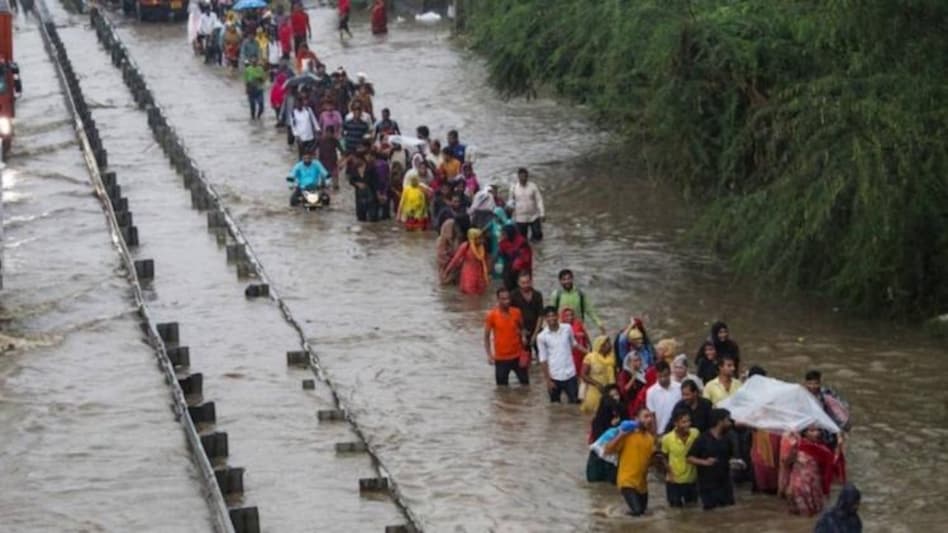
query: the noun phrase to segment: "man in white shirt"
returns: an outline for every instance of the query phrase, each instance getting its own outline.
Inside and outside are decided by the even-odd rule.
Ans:
[[[198,23],[197,37],[201,45],[202,49],[208,46],[207,39],[210,38],[215,28],[220,22],[215,12],[206,3],[201,3],[199,6],[201,13]]]
[[[320,131],[317,120],[311,108],[304,104],[304,98],[297,98],[295,104],[291,117],[291,129],[297,143],[300,159],[302,159],[302,155],[306,153],[314,153],[316,141],[316,136]]]
[[[671,381],[671,369],[667,362],[663,360],[655,363],[655,368],[658,374],[658,381],[649,388],[646,393],[646,407],[655,414],[656,433],[662,434],[667,426],[675,406],[681,398],[680,385]]]
[[[580,347],[574,338],[572,328],[559,326],[557,309],[548,305],[544,310],[545,321],[547,326],[537,337],[538,357],[542,367],[551,403],[560,403],[562,393],[566,393],[568,402],[572,404],[578,404],[578,382],[575,365],[572,358],[572,349]]]
[[[542,196],[536,184],[528,181],[529,174],[527,168],[519,168],[518,173],[518,182],[513,185],[510,192],[510,198],[514,205],[514,212],[513,217],[519,233],[525,237],[530,233],[529,237],[531,241],[537,242],[543,239],[542,222],[545,217],[545,211]]]

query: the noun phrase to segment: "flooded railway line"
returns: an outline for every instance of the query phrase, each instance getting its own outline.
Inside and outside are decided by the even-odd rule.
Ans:
[[[211,486],[209,501],[213,509],[226,501],[231,524],[217,524],[222,531],[286,531],[303,529],[417,531],[409,511],[399,501],[396,488],[319,365],[318,358],[266,276],[245,239],[176,136],[107,22],[93,11],[92,22],[106,52],[67,59],[64,49],[94,49],[94,35],[83,28],[46,26],[57,42],[60,36],[67,46],[53,44],[67,86],[74,92],[83,145],[88,149],[89,165],[123,251],[129,263],[141,313],[173,387],[175,399],[193,448],[204,454],[196,459]],[[113,92],[124,81],[132,95]],[[91,110],[83,97],[98,103]],[[155,149],[152,134],[165,154]],[[190,346],[179,345],[180,339],[188,339]],[[82,72],[81,88],[75,72]],[[244,464],[245,470],[226,464]]]

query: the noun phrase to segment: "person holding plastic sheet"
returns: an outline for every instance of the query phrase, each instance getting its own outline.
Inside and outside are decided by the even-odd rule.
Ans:
[[[698,490],[704,511],[719,507],[728,506],[735,504],[733,487],[730,471],[730,462],[734,456],[732,442],[727,436],[731,424],[730,413],[724,409],[712,409],[711,414],[711,427],[695,441],[688,453],[688,462],[697,467]]]
[[[616,484],[627,505],[632,516],[641,516],[646,512],[648,504],[648,493],[647,474],[655,456],[655,447],[656,439],[653,432],[654,417],[648,409],[644,408],[637,413],[636,420],[637,424],[632,430],[624,423],[620,425],[619,434],[605,446],[605,453],[614,453],[618,455],[618,467]]]

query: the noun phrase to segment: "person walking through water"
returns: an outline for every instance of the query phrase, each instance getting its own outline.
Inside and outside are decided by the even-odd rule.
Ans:
[[[290,18],[290,22],[293,38],[293,49],[294,53],[299,51],[300,46],[308,42],[311,37],[312,33],[309,17],[305,11],[301,2],[294,4]]]
[[[592,351],[586,355],[583,361],[581,377],[587,385],[581,410],[585,414],[593,414],[597,411],[602,396],[602,392],[607,385],[615,384],[616,373],[615,358],[612,349],[612,344],[608,336],[603,335],[596,338],[593,343]]]
[[[302,158],[303,153],[310,153],[316,150],[316,138],[320,131],[317,120],[311,108],[307,106],[302,98],[297,98],[294,103],[294,108],[290,114],[290,128],[297,145],[299,157]]]
[[[691,427],[690,415],[688,409],[675,409],[670,421],[674,429],[666,433],[661,439],[661,449],[667,461],[666,486],[666,496],[670,507],[682,507],[696,502],[698,497],[697,486],[697,470],[695,465],[688,462],[687,455],[700,433],[696,428]]]
[[[587,323],[587,317],[592,319],[599,329],[601,334],[605,335],[606,331],[594,308],[592,302],[582,290],[574,286],[574,276],[572,271],[568,269],[564,269],[559,272],[558,277],[560,288],[554,290],[551,296],[553,306],[557,308],[559,312],[566,308],[573,309],[577,316],[582,322]]]
[[[553,306],[547,306],[544,310],[546,328],[537,336],[538,358],[542,367],[551,403],[560,403],[562,394],[565,393],[569,404],[578,404],[578,383],[575,367],[572,358],[572,348],[577,346],[571,327],[563,327],[559,324],[557,311]]]
[[[734,505],[734,495],[730,469],[730,461],[734,456],[731,440],[726,436],[731,425],[730,412],[724,409],[712,409],[710,416],[710,428],[694,442],[687,454],[689,463],[697,467],[697,474],[699,494],[704,511],[720,507]]]
[[[633,516],[641,516],[646,512],[648,503],[648,491],[647,474],[654,458],[656,438],[650,429],[654,423],[652,413],[645,408],[641,408],[636,414],[636,428],[630,431],[624,431],[621,424],[618,435],[606,445],[605,452],[618,454],[619,461],[616,485],[629,508],[629,513]]]
[[[374,168],[370,166],[363,155],[356,154],[348,159],[347,166],[347,174],[349,183],[353,186],[355,197],[356,217],[359,222],[378,222],[377,199],[378,177]]]
[[[503,279],[505,287],[511,290],[515,289],[521,273],[532,274],[532,251],[528,242],[518,231],[515,225],[505,225],[502,230],[503,235],[498,247],[499,254],[503,259]]]
[[[509,375],[511,371],[515,373],[520,384],[529,385],[529,376],[528,372],[529,358],[524,362],[524,334],[522,316],[519,309],[511,306],[509,290],[502,288],[496,291],[497,305],[487,313],[484,332],[484,346],[487,358],[487,362],[495,367],[495,378],[497,386],[507,386],[509,382]]]
[[[524,272],[519,275],[517,283],[517,289],[512,292],[512,305],[520,309],[524,323],[524,327],[529,337],[531,346],[534,344],[535,340],[541,329],[544,309],[542,294],[533,287],[532,278],[530,273]],[[578,374],[580,368],[575,368],[576,374]],[[566,327],[571,327],[567,323]]]
[[[513,217],[520,234],[525,237],[529,236],[530,242],[539,242],[543,239],[542,226],[545,216],[545,210],[542,196],[536,184],[528,181],[529,173],[526,168],[519,168],[518,173],[518,180],[511,189],[510,197],[514,205],[514,212]]]
[[[476,228],[470,228],[467,232],[467,241],[459,246],[451,260],[441,273],[441,278],[444,283],[448,283],[454,271],[459,271],[459,287],[462,293],[469,294],[481,294],[487,290],[489,275],[489,256],[487,255],[481,230]]]
[[[266,75],[262,67],[256,62],[247,61],[245,65],[244,74],[244,78],[246,85],[246,91],[250,109],[251,120],[257,120],[261,118],[264,110],[263,86],[266,79]]]
[[[351,0],[338,0],[338,11],[339,21],[338,28],[341,40],[343,37],[343,33],[347,34],[349,38],[352,38],[352,34],[349,27],[349,20],[351,9]]]
[[[860,491],[851,484],[846,484],[841,491],[834,507],[824,513],[817,522],[814,529],[814,533],[862,533],[862,523],[858,513],[861,497]]]
[[[375,0],[371,13],[371,28],[374,35],[387,34],[387,12],[385,2],[385,0]]]
[[[790,513],[806,516],[814,516],[822,511],[825,499],[829,495],[832,482],[838,471],[840,453],[835,453],[821,441],[821,429],[815,425],[811,425],[803,431],[802,435],[792,434],[785,435],[781,442],[780,460],[781,468],[778,493],[788,499]]]

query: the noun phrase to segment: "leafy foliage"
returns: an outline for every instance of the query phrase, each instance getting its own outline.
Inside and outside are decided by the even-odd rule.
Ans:
[[[588,106],[629,133],[644,131],[650,141],[643,148],[655,173],[672,178],[705,207],[694,231],[732,259],[737,271],[790,286],[828,292],[862,312],[916,316],[945,311],[948,304],[948,2],[940,0],[604,0],[595,3],[570,0],[480,0],[469,7],[473,43],[487,57],[491,80],[505,96],[530,95],[541,84]]]

